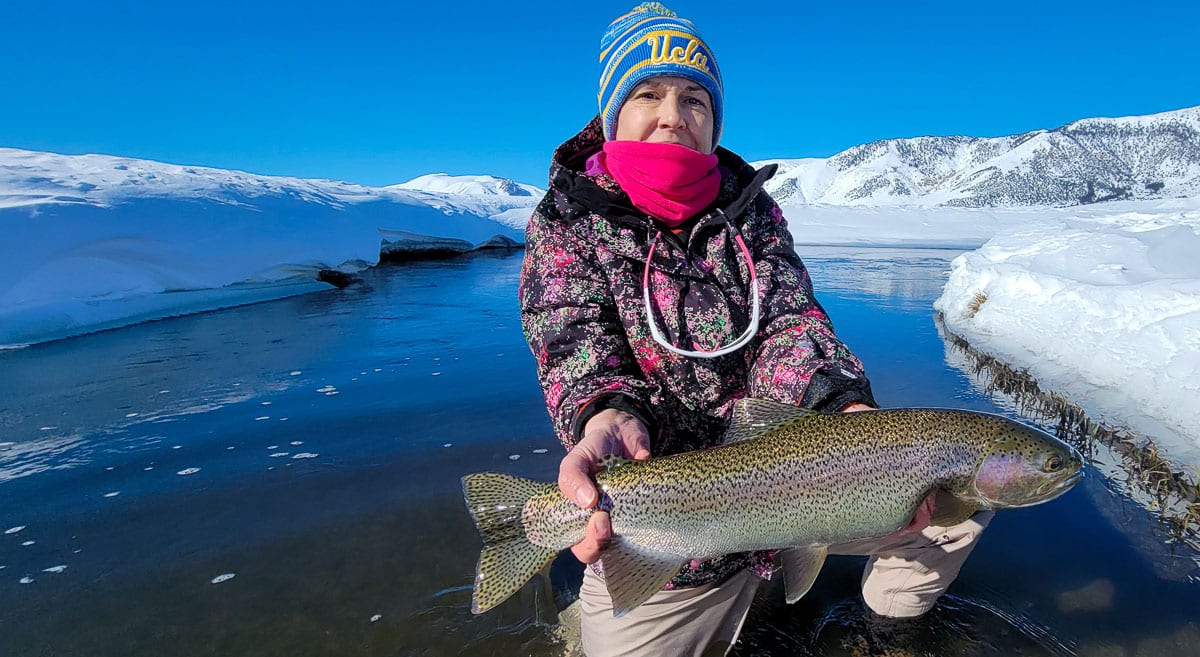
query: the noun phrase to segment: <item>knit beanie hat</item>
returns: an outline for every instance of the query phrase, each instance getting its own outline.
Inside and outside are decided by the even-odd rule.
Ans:
[[[691,21],[681,18],[658,2],[645,2],[615,20],[608,26],[601,39],[600,67],[601,71],[598,99],[606,139],[613,140],[619,111],[632,89],[643,80],[659,76],[682,77],[696,82],[708,91],[713,105],[713,146],[719,142],[722,128],[723,85],[716,60]]]

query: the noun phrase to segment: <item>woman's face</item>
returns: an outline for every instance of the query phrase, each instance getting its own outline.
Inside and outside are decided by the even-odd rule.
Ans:
[[[615,139],[622,140],[661,143],[676,143],[705,154],[713,152],[713,114],[710,96],[704,88],[689,79],[677,77],[654,77],[639,83],[628,96],[618,113]]]

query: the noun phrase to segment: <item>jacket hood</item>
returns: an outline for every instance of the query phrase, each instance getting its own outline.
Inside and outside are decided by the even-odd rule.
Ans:
[[[597,213],[621,222],[645,226],[650,219],[634,206],[627,195],[608,175],[590,176],[585,173],[587,159],[601,150],[605,141],[600,117],[596,116],[581,131],[558,147],[554,153],[550,170],[549,188],[562,193],[577,210]],[[778,165],[772,164],[757,170],[731,151],[718,146],[715,152],[722,179],[719,194],[710,209],[719,209],[730,218],[740,217],[766,182],[777,171]]]

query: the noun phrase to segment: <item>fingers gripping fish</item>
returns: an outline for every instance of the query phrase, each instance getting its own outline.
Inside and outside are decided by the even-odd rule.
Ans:
[[[894,409],[848,414],[821,414],[766,400],[744,399],[736,403],[729,431],[722,446],[643,461],[629,461],[598,474],[595,480],[610,504],[614,540],[601,556],[615,615],[623,615],[662,588],[687,561],[752,550],[779,550],[789,604],[806,594],[824,563],[827,546],[888,535],[906,526],[919,503],[932,491],[940,491],[932,523],[945,526],[960,523],[979,510],[1024,507],[1051,500],[1067,491],[1083,477],[1083,459],[1072,447],[1040,431],[997,415],[946,409]],[[563,550],[582,539],[591,511],[577,508],[555,485],[497,473],[480,473],[462,478],[466,504],[484,540],[476,575],[472,611],[480,614],[504,601]]]

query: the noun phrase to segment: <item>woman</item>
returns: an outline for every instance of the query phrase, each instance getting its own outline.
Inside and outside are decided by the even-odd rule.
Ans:
[[[640,460],[719,444],[734,401],[749,395],[831,412],[868,410],[876,406],[861,363],[837,337],[814,292],[779,208],[761,188],[776,167],[757,170],[718,145],[722,126],[722,81],[715,59],[693,24],[656,3],[645,3],[611,23],[601,39],[600,115],[555,151],[548,191],[528,223],[520,295],[523,322],[556,433],[569,451],[560,466],[559,488],[583,508],[594,508],[600,500],[590,475],[599,459],[611,453]],[[664,590],[621,618],[614,618],[602,574],[601,552],[612,534],[606,511],[595,511],[585,539],[571,549],[587,567],[581,592],[582,638],[587,655],[720,654],[733,645],[760,578],[771,574],[769,553],[738,554],[686,565]],[[877,614],[914,617],[928,610],[953,579],[988,517],[983,515],[954,528],[927,528],[932,500],[927,500],[908,529],[885,539],[830,550],[873,555],[864,582],[864,599]]]

